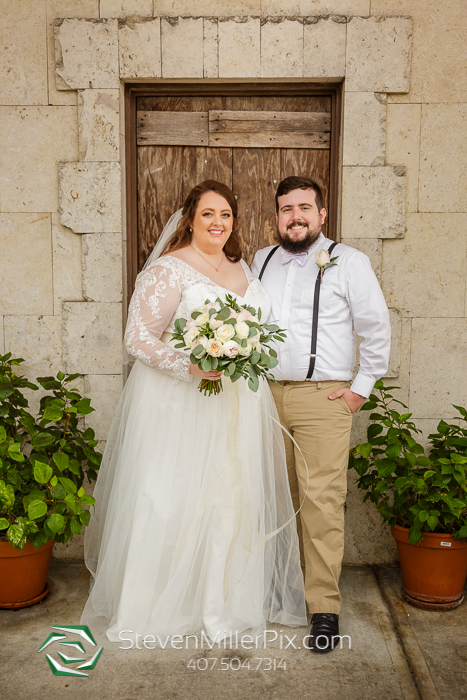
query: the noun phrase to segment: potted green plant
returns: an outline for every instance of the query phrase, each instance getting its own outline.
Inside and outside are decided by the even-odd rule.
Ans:
[[[356,484],[365,493],[364,500],[373,503],[385,521],[390,525],[397,544],[403,580],[403,595],[412,604],[433,609],[449,609],[457,606],[463,599],[462,593],[467,574],[467,449],[467,426],[451,425],[441,420],[436,432],[429,436],[431,447],[429,456],[425,456],[424,450],[414,436],[421,432],[411,419],[411,413],[401,413],[395,408],[408,407],[393,396],[392,391],[399,387],[387,387],[380,381],[375,384],[375,391],[361,409],[371,411],[366,443],[359,444],[350,451],[349,468],[355,470],[359,476]],[[462,422],[467,424],[467,409],[455,406]]]
[[[80,374],[66,375],[60,371],[56,377],[37,378],[38,383],[49,393],[41,398],[38,416],[33,416],[23,390],[38,390],[38,386],[15,372],[24,359],[14,358],[9,353],[0,357],[0,607],[25,607],[41,600],[48,592],[46,580],[54,542],[65,543],[89,523],[90,511],[85,507],[95,503],[93,497],[85,493],[83,486],[85,475],[90,483],[96,479],[102,456],[96,449],[97,444],[92,428],[83,429],[81,417],[93,411],[88,398],[83,398],[71,384]]]

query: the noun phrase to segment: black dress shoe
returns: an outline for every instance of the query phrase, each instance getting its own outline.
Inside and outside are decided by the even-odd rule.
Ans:
[[[332,651],[337,646],[339,646],[340,639],[339,632],[339,618],[337,614],[329,613],[316,613],[312,615],[310,635],[308,642],[308,648],[315,652],[324,653]]]

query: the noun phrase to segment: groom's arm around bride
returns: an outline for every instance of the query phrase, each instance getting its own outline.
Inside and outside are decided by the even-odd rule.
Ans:
[[[271,299],[271,318],[287,331],[287,338],[278,351],[279,365],[272,371],[279,384],[271,383],[271,388],[282,424],[293,436],[305,458],[308,472],[301,455],[290,438],[285,436],[288,473],[295,511],[307,493],[297,522],[305,580],[305,592],[312,623],[310,647],[315,651],[330,651],[338,643],[332,639],[339,634],[338,619],[342,599],[338,585],[343,555],[344,535],[344,506],[347,488],[346,478],[352,414],[359,409],[371,392],[374,385],[387,371],[390,346],[389,313],[378,282],[367,257],[363,253],[342,244],[335,245],[320,232],[326,217],[321,190],[314,181],[301,177],[288,177],[280,183],[276,195],[277,246],[257,251],[251,269],[261,280]],[[355,362],[355,331],[363,340],[360,346],[360,367],[354,381],[350,383]],[[330,251],[332,246],[332,252],[316,257],[320,250]]]

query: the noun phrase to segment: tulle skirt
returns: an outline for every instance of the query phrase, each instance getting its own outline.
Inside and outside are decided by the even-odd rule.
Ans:
[[[85,562],[92,574],[91,591],[81,619],[96,635],[106,633],[110,642],[138,635],[162,637],[203,633],[216,641],[244,631],[260,635],[269,621],[292,626],[306,625],[306,611],[296,526],[287,478],[283,440],[268,382],[261,381],[258,393],[251,392],[243,378],[234,384],[224,378],[224,391],[218,396],[206,397],[197,390],[198,378],[188,383],[174,378],[137,361],[132,369],[114,418],[95,491],[96,507],[85,536]]]

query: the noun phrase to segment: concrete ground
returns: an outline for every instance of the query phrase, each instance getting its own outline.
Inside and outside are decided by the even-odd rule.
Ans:
[[[402,601],[400,571],[395,567],[344,567],[341,581],[344,603],[340,619],[341,634],[351,637],[343,640],[343,648],[319,656],[301,647],[308,629],[292,630],[270,624],[268,640],[277,632],[277,640],[269,642],[266,648],[248,650],[231,648],[196,649],[192,639],[189,649],[120,649],[118,644],[106,643],[99,661],[88,677],[53,676],[45,657],[46,652],[57,659],[59,649],[72,656],[77,654],[55,642],[40,654],[36,652],[52,631],[52,625],[77,625],[87,595],[88,575],[83,563],[69,560],[53,560],[49,576],[50,595],[38,605],[18,611],[0,610],[0,697],[4,700],[93,700],[167,700],[187,698],[191,700],[234,700],[274,698],[278,700],[297,700],[305,697],[315,700],[459,700],[467,698],[467,602],[451,612],[431,612],[412,607]],[[80,638],[68,633],[67,640]],[[294,640],[291,645],[284,635]]]

